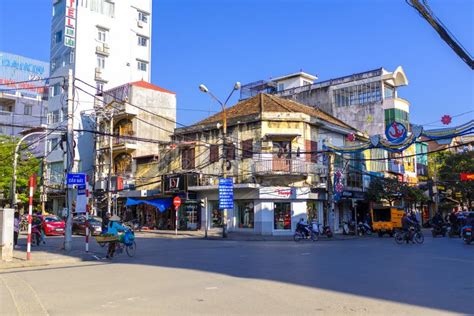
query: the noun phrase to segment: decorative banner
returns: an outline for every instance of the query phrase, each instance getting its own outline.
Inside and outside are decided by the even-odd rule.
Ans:
[[[341,170],[339,169],[335,172],[334,177],[334,201],[338,202],[341,198],[343,190],[344,192],[343,178],[343,174]]]
[[[401,123],[394,121],[393,123],[388,126],[385,132],[386,137],[389,142],[393,144],[400,144],[404,142],[407,136],[407,128]]]

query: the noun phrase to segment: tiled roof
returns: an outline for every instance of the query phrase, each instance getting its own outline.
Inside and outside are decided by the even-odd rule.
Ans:
[[[242,101],[227,109],[227,119],[232,119],[265,112],[284,112],[303,113],[320,119],[327,122],[341,127],[355,130],[355,128],[349,125],[327,113],[313,107],[312,107],[286,99],[264,93]],[[222,121],[223,117],[223,113],[222,111],[205,119],[193,125],[197,125],[208,124]]]
[[[130,83],[130,85],[139,87],[149,89],[166,93],[175,94],[177,93],[165,89],[155,85],[142,80],[140,81],[138,81]]]

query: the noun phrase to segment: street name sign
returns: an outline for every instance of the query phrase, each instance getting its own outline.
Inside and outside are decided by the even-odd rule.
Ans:
[[[219,209],[233,209],[233,202],[234,198],[233,193],[233,179],[231,178],[219,178],[219,184],[218,188],[219,194]]]
[[[68,173],[67,176],[67,185],[86,185],[86,175],[83,173]]]

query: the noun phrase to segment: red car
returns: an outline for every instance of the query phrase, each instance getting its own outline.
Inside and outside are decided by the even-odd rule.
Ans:
[[[42,226],[45,233],[45,235],[49,236],[54,235],[64,235],[65,231],[65,222],[58,217],[59,216],[51,215],[45,215],[47,216],[43,216]]]

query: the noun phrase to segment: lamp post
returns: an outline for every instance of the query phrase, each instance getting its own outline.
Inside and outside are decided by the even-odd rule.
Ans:
[[[235,91],[240,90],[241,86],[240,82],[236,82],[232,90],[226,100],[222,103],[203,83],[199,87],[200,91],[207,94],[211,96],[211,98],[218,102],[221,106],[223,114],[223,155],[222,170],[223,178],[227,178],[227,172],[226,168],[227,160],[227,120],[226,105],[229,100]],[[223,209],[223,238],[227,238],[227,209]],[[208,210],[206,208],[206,215]]]

